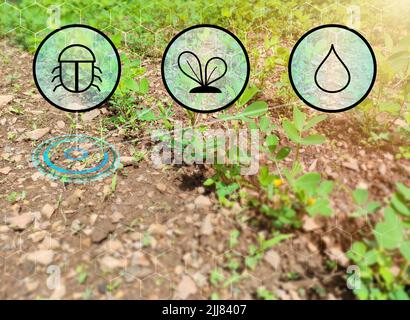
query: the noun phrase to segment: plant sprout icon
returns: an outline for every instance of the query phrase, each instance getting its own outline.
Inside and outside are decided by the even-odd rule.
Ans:
[[[99,85],[94,84],[94,80],[97,79],[102,82],[101,76],[95,75],[95,70],[99,71],[101,75],[102,73],[100,68],[94,65],[96,60],[93,52],[86,46],[79,44],[74,44],[68,46],[61,51],[58,58],[59,65],[52,70],[52,74],[58,70],[58,75],[54,76],[52,82],[59,78],[59,83],[54,87],[53,91],[56,91],[57,88],[61,86],[70,92],[79,93],[86,91],[92,86],[96,88],[100,91]]]
[[[351,79],[350,72],[345,64],[342,60],[337,53],[333,44],[332,44],[330,49],[326,56],[320,64],[315,72],[314,80],[317,86],[323,91],[327,93],[336,93],[340,92],[344,90],[349,86]],[[345,82],[344,86],[337,84],[333,88],[329,88],[329,83],[327,84],[327,88],[320,84],[319,73],[323,73],[325,78],[329,75],[331,75],[335,78],[342,79],[344,74],[345,78]]]
[[[193,52],[189,51],[183,51],[178,58],[178,65],[183,74],[191,79],[200,85],[190,90],[190,93],[221,93],[220,89],[209,85],[220,79],[226,74],[227,70],[227,64],[222,58],[218,57],[214,57],[210,59],[206,62],[204,76],[203,76],[201,63],[198,57]],[[208,68],[212,68],[212,70],[208,75]],[[183,69],[183,65],[185,66],[188,72]],[[194,68],[196,64],[197,68],[197,73]],[[223,68],[219,65],[221,61]],[[185,59],[182,62],[181,66],[181,59]]]

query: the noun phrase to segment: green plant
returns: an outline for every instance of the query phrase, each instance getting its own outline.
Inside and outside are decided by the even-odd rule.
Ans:
[[[310,133],[311,129],[319,123],[326,119],[328,117],[325,115],[319,115],[312,117],[308,119],[306,114],[300,111],[298,107],[294,107],[293,112],[293,117],[292,121],[286,119],[282,122],[282,126],[284,131],[286,135],[290,140],[296,144],[296,149],[295,162],[299,161],[299,153],[301,145],[309,145],[320,144],[325,141],[325,137],[321,135],[314,133]]]
[[[259,261],[263,258],[265,252],[281,242],[292,237],[292,234],[284,234],[276,233],[271,239],[266,239],[262,232],[258,236],[258,246],[252,245],[249,246],[249,250],[248,255],[245,259],[245,264],[249,269],[254,269]]]
[[[373,229],[374,239],[368,239],[366,238],[361,241],[356,241],[347,255],[359,268],[359,280],[352,276],[347,279],[359,299],[410,299],[410,292],[409,290],[410,278],[410,189],[401,183],[397,183],[397,190],[392,196],[389,203],[383,210],[384,215],[382,220],[376,223]],[[368,198],[361,195],[361,203]]]
[[[353,196],[354,202],[357,206],[357,210],[350,215],[353,217],[360,217],[375,213],[376,211],[380,206],[381,205],[377,202],[368,200],[368,191],[364,189],[357,189],[353,191]]]

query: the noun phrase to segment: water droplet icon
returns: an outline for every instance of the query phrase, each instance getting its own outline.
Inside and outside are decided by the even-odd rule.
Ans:
[[[314,79],[317,86],[323,91],[329,93],[337,93],[342,91],[347,88],[350,83],[351,77],[350,73],[347,67],[340,57],[337,53],[333,44],[332,44],[330,49],[328,53],[316,70]]]

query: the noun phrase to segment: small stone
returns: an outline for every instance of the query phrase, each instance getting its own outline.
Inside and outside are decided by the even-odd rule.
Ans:
[[[111,220],[113,223],[117,223],[122,219],[125,217],[119,212],[117,211],[115,212],[110,216]]]
[[[186,299],[191,295],[196,293],[198,289],[195,283],[189,276],[185,275],[184,275],[178,285],[176,289],[176,294],[177,298],[182,299]]]
[[[381,165],[380,163],[379,170],[380,174],[383,176],[385,176],[387,171],[386,165],[383,163]]]
[[[200,209],[204,209],[210,207],[212,204],[209,198],[205,196],[201,195],[194,200],[194,202],[195,206]]]
[[[40,139],[50,131],[50,128],[46,127],[48,128],[44,128],[36,129],[32,131],[25,133],[24,138],[28,140],[36,140]]]
[[[264,257],[264,260],[271,265],[274,270],[278,270],[280,263],[280,258],[279,254],[275,251],[274,250],[271,250],[267,251]]]
[[[35,281],[30,281],[29,279],[26,283],[26,287],[27,291],[32,292],[33,292],[37,289],[39,285],[39,281],[33,280]]]
[[[34,242],[39,242],[43,240],[47,234],[47,231],[39,231],[37,232],[36,232],[30,235],[29,238]]]
[[[120,160],[121,163],[124,167],[133,165],[137,163],[135,158],[134,157],[126,156],[122,156],[121,155]]]
[[[41,210],[41,212],[46,218],[50,219],[53,214],[55,210],[55,207],[49,204],[45,204]]]
[[[100,115],[100,110],[98,109],[94,109],[90,111],[84,113],[82,117],[83,121],[88,122],[92,120]]]
[[[136,265],[146,267],[150,266],[150,262],[146,256],[141,252],[134,252],[132,256],[132,265]]]
[[[359,171],[358,161],[356,159],[352,158],[349,159],[349,160],[342,163],[343,166],[347,168],[355,171]]]
[[[167,186],[163,183],[158,183],[156,186],[157,189],[161,192],[165,192],[167,190]]]
[[[126,282],[132,282],[136,280],[138,278],[143,278],[151,274],[152,272],[152,270],[150,268],[142,267],[135,265],[136,266],[131,266],[127,268],[125,273],[124,276]]]
[[[116,226],[110,222],[112,221],[107,220],[103,220],[94,227],[91,234],[91,239],[93,243],[99,243],[106,239],[110,233],[114,231],[116,227],[114,227]]]
[[[30,261],[44,265],[48,265],[52,263],[54,256],[54,252],[51,250],[39,250],[27,254],[26,258]]]
[[[58,249],[60,246],[60,244],[58,240],[54,239],[49,236],[46,236],[39,246],[40,249],[47,250],[51,250]]]
[[[40,172],[36,172],[32,174],[31,178],[33,181],[37,181],[41,176],[42,178],[42,174]]]
[[[11,167],[7,166],[8,167],[3,167],[5,168],[0,169],[0,173],[5,175],[9,175],[7,174],[11,171]]]
[[[148,228],[148,232],[153,235],[162,235],[166,233],[167,229],[168,228],[164,225],[160,224],[153,224]]]
[[[57,124],[57,128],[62,129],[66,128],[65,127],[65,122],[61,120],[59,120],[58,122],[57,120],[56,126]]]
[[[311,231],[321,228],[321,225],[318,223],[317,223],[315,219],[307,216],[306,215],[303,219],[303,227],[302,225],[303,230],[308,231],[308,232]]]
[[[27,228],[34,220],[34,215],[30,212],[28,212],[23,214],[7,218],[7,222],[13,230],[23,230]]]
[[[0,95],[0,105],[1,107],[6,105],[13,100],[14,97],[11,95]]]
[[[212,215],[208,214],[203,221],[201,225],[200,232],[202,235],[206,235],[208,236],[212,234],[213,232],[213,226],[211,220],[211,216]]]
[[[349,264],[349,260],[346,256],[344,252],[342,251],[340,247],[333,247],[328,250],[328,254],[332,260],[333,259],[336,260],[339,264],[343,266],[347,266]]]
[[[83,197],[84,190],[78,189],[76,189],[72,194],[67,197],[66,201],[67,205],[75,205],[79,203]]]
[[[114,239],[110,239],[105,242],[102,248],[104,249],[104,252],[113,253],[115,253],[123,251],[123,246],[121,241]]]
[[[125,268],[126,266],[126,261],[121,259],[117,259],[111,256],[105,256],[98,262],[100,263],[100,267],[104,270],[111,271],[120,268]]]

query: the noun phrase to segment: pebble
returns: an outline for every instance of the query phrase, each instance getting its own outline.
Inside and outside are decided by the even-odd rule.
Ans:
[[[120,268],[125,268],[126,266],[126,260],[120,259],[115,258],[111,256],[105,256],[99,260],[100,266],[103,270],[111,271]]]
[[[158,183],[157,185],[156,183],[156,188],[161,192],[165,192],[167,190],[167,186],[163,183]]]
[[[209,207],[213,204],[212,203],[208,197],[201,195],[194,200],[194,202],[195,206],[200,209],[204,209]]]
[[[64,129],[65,127],[65,122],[61,120],[58,120],[56,124],[59,129]]]
[[[209,214],[207,214],[201,225],[200,232],[202,235],[206,235],[208,236],[212,234],[213,232],[213,226],[211,220],[211,215]]]
[[[99,109],[95,109],[88,112],[85,112],[82,116],[82,120],[86,122],[88,122],[94,119],[100,115],[100,111]]]
[[[45,204],[41,210],[41,212],[46,218],[50,219],[53,214],[55,210],[55,207],[49,204]]]
[[[107,220],[103,220],[94,227],[91,234],[91,239],[93,243],[99,243],[106,239],[110,233],[114,231],[116,227],[114,227],[116,226],[110,222],[112,221]]]
[[[115,211],[110,217],[110,218],[113,223],[117,223],[122,219],[125,217],[120,213],[121,212]]]
[[[184,275],[178,285],[176,289],[176,294],[177,298],[182,299],[186,299],[193,294],[194,294],[198,291],[197,287],[195,283],[189,276],[185,275]]]
[[[280,262],[280,258],[279,254],[275,251],[274,250],[271,250],[267,251],[264,257],[264,260],[270,265],[271,265],[274,270],[278,270],[279,268]]]
[[[31,140],[35,140],[33,141],[40,139],[50,131],[50,128],[46,127],[48,128],[42,128],[33,130],[25,133],[24,135],[24,139]]]
[[[120,162],[124,167],[133,165],[137,163],[134,157],[126,156],[121,156],[120,158]]]
[[[11,167],[7,166],[8,167],[3,167],[5,168],[0,169],[0,173],[5,175],[9,175],[7,174],[11,171]]]
[[[7,222],[13,230],[23,230],[27,228],[34,220],[34,216],[32,212],[27,212],[16,216],[7,218]]]
[[[26,259],[30,261],[44,265],[48,265],[52,263],[54,256],[54,251],[50,250],[39,250],[27,254]]]
[[[165,225],[159,224],[154,223],[153,225],[152,223],[148,229],[148,232],[153,235],[164,235],[166,233],[167,229],[167,227]]]
[[[0,106],[4,106],[6,105],[13,100],[14,97],[11,95],[0,95]]]

